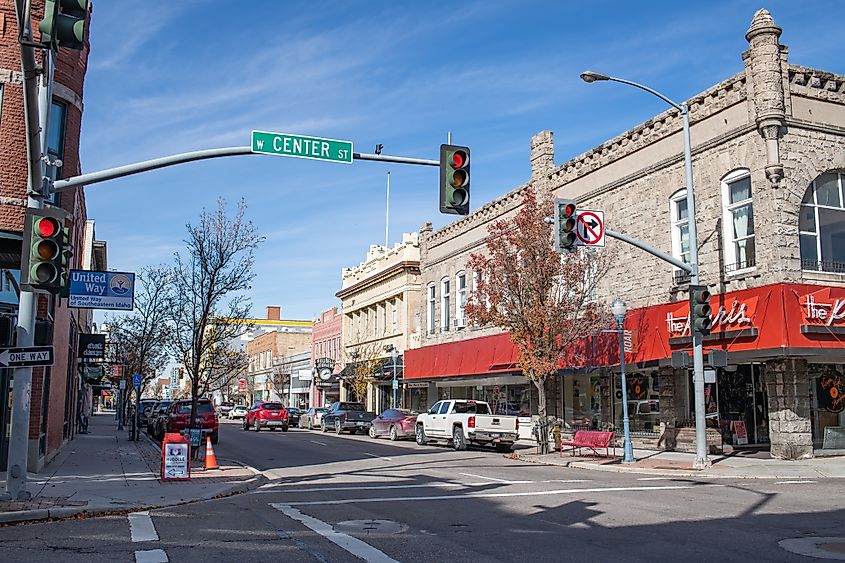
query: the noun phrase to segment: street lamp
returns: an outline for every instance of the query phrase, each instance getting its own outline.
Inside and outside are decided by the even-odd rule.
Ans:
[[[398,351],[394,346],[391,350],[391,355],[393,371],[392,392],[392,408],[397,408],[397,395],[398,387],[396,363],[398,356]]]
[[[694,190],[691,152],[689,108],[686,102],[678,104],[657,91],[638,83],[588,70],[580,74],[581,79],[588,83],[599,81],[611,81],[629,85],[651,93],[681,112],[683,127],[684,153],[689,242],[689,264],[692,269],[690,276],[690,285],[699,285],[699,269]],[[707,455],[704,386],[703,343],[701,334],[692,330],[693,342],[693,364],[695,399],[696,453],[694,468],[701,469],[711,466]]]
[[[617,297],[611,305],[611,311],[617,321],[620,356],[621,385],[623,392],[623,431],[624,435],[623,452],[623,463],[635,463],[630,433],[630,428],[628,408],[628,394],[625,367],[624,331],[623,327],[624,319],[627,311],[627,307],[624,301]]]

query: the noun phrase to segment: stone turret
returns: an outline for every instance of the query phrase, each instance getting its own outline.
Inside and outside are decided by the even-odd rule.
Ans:
[[[554,136],[552,131],[545,130],[538,133],[531,138],[531,181],[535,184],[542,184],[548,181],[549,176],[555,171],[554,158]]]
[[[778,186],[784,174],[779,152],[779,141],[783,133],[786,111],[786,104],[784,84],[787,66],[787,48],[779,44],[779,38],[782,32],[766,9],[760,9],[754,14],[751,25],[746,35],[750,49],[743,55],[757,128],[766,141],[767,156],[766,175],[773,186]]]

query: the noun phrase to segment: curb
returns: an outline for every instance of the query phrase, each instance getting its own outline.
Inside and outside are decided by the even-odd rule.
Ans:
[[[514,459],[530,463],[553,467],[573,468],[596,471],[670,477],[690,477],[712,479],[728,479],[745,480],[754,479],[763,480],[786,479],[841,479],[844,477],[838,477],[822,475],[784,475],[716,474],[703,470],[699,471],[693,470],[665,470],[631,467],[602,465],[579,461],[571,461],[560,463],[553,463],[524,456],[519,454],[503,456],[507,459]]]

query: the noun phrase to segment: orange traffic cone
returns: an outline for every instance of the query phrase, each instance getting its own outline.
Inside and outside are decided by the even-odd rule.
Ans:
[[[220,469],[211,443],[210,437],[207,437],[207,441],[205,459],[205,470],[214,469]]]

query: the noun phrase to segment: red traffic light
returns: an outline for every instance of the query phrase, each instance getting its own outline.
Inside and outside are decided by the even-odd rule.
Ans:
[[[60,228],[59,222],[55,218],[49,217],[41,217],[37,223],[37,230],[40,236],[46,238],[50,238],[54,236],[59,232]]]
[[[574,215],[576,211],[576,206],[574,203],[570,203],[565,206],[565,208],[564,212],[566,217],[570,217]]]
[[[454,151],[451,156],[451,165],[455,168],[462,168],[467,165],[469,159],[467,152],[460,150]]]

